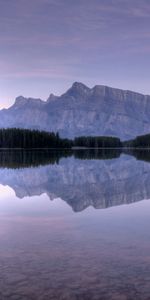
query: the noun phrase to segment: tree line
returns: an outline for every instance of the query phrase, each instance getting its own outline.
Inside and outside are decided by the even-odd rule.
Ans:
[[[97,136],[81,136],[83,137],[78,137],[74,139],[74,146],[80,147],[95,148],[121,148],[122,146],[122,144],[119,138],[115,137]]]
[[[11,128],[7,129],[0,129],[0,148],[51,148],[70,148],[72,145],[72,141],[65,139],[60,138],[58,133],[48,132],[35,130],[23,129],[14,128]]]
[[[119,138],[115,137],[107,136],[82,136],[74,138],[74,140],[60,137],[58,133],[27,129],[11,128],[6,129],[0,129],[0,148],[12,148],[30,149],[34,148],[37,149],[42,148],[40,149],[46,148],[50,149],[56,148],[61,149],[82,148],[125,148],[123,147],[132,148],[150,148],[150,134],[138,136],[135,139],[122,142]]]
[[[59,133],[40,131],[36,130],[24,129],[13,128],[9,128],[7,129],[0,129],[0,148],[22,148],[26,149],[37,148],[67,148],[71,149],[73,147],[97,148],[118,148],[122,147],[122,144],[119,138],[114,137],[96,136],[97,137],[86,136],[78,137],[73,140],[64,138],[60,138]]]
[[[123,142],[123,146],[129,148],[150,148],[150,134],[146,134],[146,135],[137,136],[135,139]]]

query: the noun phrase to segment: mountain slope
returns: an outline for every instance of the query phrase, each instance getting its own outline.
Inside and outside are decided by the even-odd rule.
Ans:
[[[107,135],[118,136],[123,140],[132,138],[136,136],[150,132],[150,96],[144,95],[137,93],[108,87],[99,85],[91,89],[81,83],[75,82],[69,90],[59,97],[52,94],[50,96],[46,102],[39,99],[25,98],[21,96],[17,98],[14,104],[10,108],[1,110],[0,113],[0,127],[9,127],[34,128],[49,131],[59,131],[60,135],[64,137],[72,137],[84,135]]]

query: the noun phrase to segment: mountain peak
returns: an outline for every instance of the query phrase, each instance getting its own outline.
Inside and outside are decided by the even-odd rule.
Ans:
[[[33,105],[32,104],[38,105],[39,104],[44,104],[44,101],[40,100],[42,99],[27,98],[26,98],[22,96],[18,96],[15,100],[15,102],[13,106],[15,106],[15,108],[18,108],[23,106],[27,104]]]
[[[77,92],[82,92],[86,93],[90,91],[90,88],[88,87],[84,84],[80,82],[74,82],[71,88],[72,89],[76,91]]]
[[[15,100],[14,106],[15,105],[16,106],[20,106],[24,105],[27,101],[27,99],[26,98],[22,96],[18,96]]]
[[[86,96],[89,92],[90,90],[91,89],[82,83],[80,82],[74,82],[70,89],[64,94],[66,95],[67,93],[67,95],[75,97],[80,96]]]
[[[56,96],[52,93],[51,93],[46,102],[49,103],[52,101],[56,100],[58,97],[59,96]]]
[[[72,84],[72,88],[81,89],[88,89],[89,91],[89,88],[84,84],[80,82],[75,82]]]

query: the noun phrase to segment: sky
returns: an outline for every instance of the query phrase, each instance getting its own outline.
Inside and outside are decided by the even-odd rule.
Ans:
[[[150,94],[150,0],[0,0],[0,108],[4,107],[8,107],[13,104],[15,98],[20,95],[27,97],[31,97],[40,98],[46,100],[51,92],[57,95],[64,93],[75,81],[81,82],[91,87],[100,84],[137,91],[146,94]]]

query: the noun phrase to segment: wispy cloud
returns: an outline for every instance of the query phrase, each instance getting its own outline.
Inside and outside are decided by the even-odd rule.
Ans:
[[[146,0],[92,0],[78,0],[74,1],[66,0],[0,0],[0,79],[4,78],[9,80],[15,80],[17,87],[19,78],[25,79],[30,78],[30,82],[37,78],[42,80],[51,79],[55,81],[78,79],[94,78],[103,78],[104,74],[113,79],[113,69],[115,73],[118,65],[118,81],[121,76],[129,77],[128,73],[133,72],[140,64],[141,72],[149,73],[147,57],[150,53],[150,2]],[[125,64],[128,60],[128,71]],[[126,68],[126,72],[122,70]]]

